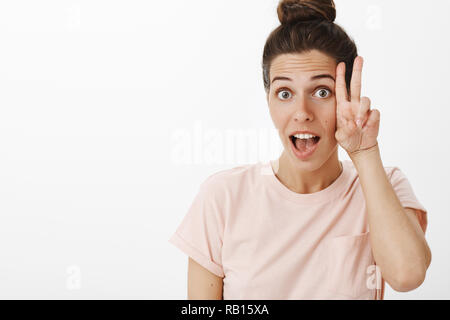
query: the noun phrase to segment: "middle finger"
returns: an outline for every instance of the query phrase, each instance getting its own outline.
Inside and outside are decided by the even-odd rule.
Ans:
[[[351,81],[351,101],[355,101],[357,102],[360,100],[361,90],[362,66],[363,68],[363,59],[361,56],[357,56],[354,61],[352,76]]]

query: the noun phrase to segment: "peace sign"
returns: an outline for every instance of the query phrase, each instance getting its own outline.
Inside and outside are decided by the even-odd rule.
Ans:
[[[347,152],[350,155],[369,149],[377,145],[377,138],[379,130],[380,112],[376,109],[370,110],[370,99],[367,97],[360,97],[361,91],[361,79],[363,63],[363,57],[357,56],[354,61],[351,83],[350,98],[348,98],[345,77],[345,70],[346,66],[344,62],[338,63],[336,71],[336,100],[337,104],[336,109],[336,128],[335,137],[338,142]]]

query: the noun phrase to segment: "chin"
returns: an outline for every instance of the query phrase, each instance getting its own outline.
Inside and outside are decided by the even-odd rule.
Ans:
[[[305,160],[303,160],[298,159],[294,156],[292,157],[293,163],[299,170],[308,171],[315,171],[322,167],[326,160],[322,158],[318,158]]]

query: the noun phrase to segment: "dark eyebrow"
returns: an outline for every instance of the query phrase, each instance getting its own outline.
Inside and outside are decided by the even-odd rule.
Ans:
[[[311,80],[314,80],[324,78],[329,78],[333,80],[335,82],[334,76],[333,78],[330,74],[321,74],[319,75],[318,75],[311,77]]]
[[[335,79],[329,74],[319,74],[321,75],[316,75],[311,77],[310,80],[315,80],[323,78],[329,78],[335,81]],[[292,81],[292,79],[287,77],[283,77],[279,76],[281,77],[275,77],[272,81],[272,83],[277,80],[285,80]]]

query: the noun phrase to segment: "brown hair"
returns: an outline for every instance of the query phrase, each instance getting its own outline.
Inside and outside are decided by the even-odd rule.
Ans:
[[[270,89],[270,67],[274,58],[281,54],[307,52],[315,49],[335,59],[337,64],[343,61],[346,65],[346,81],[349,92],[354,59],[358,56],[355,43],[347,34],[342,27],[334,23],[336,16],[336,12],[335,5],[333,0],[281,0],[278,5],[277,12],[281,25],[271,32],[266,42],[264,47],[262,63],[264,87],[267,94]]]

